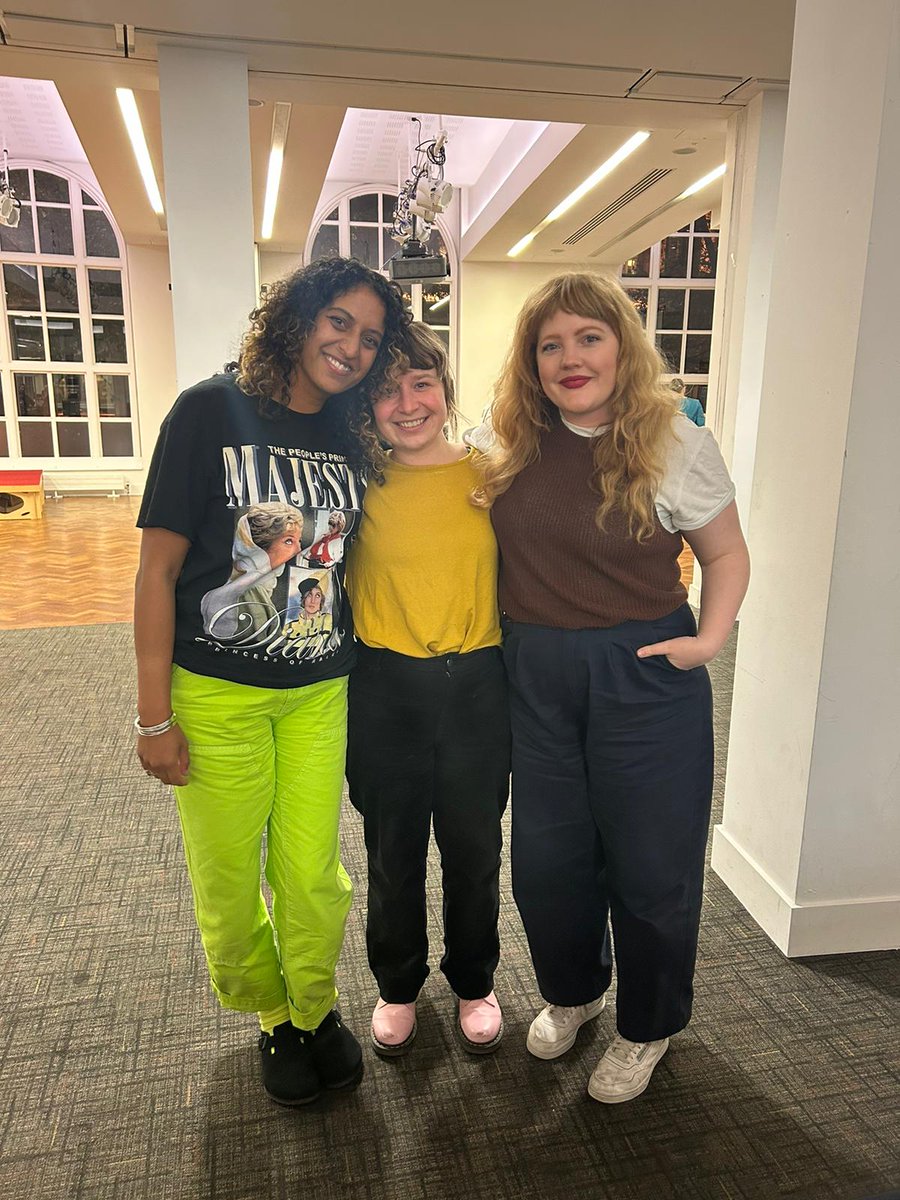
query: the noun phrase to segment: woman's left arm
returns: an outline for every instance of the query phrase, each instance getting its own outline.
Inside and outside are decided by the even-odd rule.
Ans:
[[[640,658],[663,653],[675,667],[686,670],[709,662],[719,653],[728,637],[747,589],[750,573],[749,553],[741,530],[736,504],[732,503],[706,525],[683,534],[702,568],[702,585],[698,636],[672,639],[640,648],[637,653]]]

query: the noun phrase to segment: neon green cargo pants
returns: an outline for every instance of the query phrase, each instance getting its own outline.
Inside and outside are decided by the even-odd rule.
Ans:
[[[338,830],[346,743],[347,677],[290,689],[265,689],[201,676],[174,666],[171,702],[190,746],[189,784],[175,789],[196,915],[214,991],[224,1007],[248,1012],[273,1010],[288,1001],[292,1024],[314,1030],[336,1002],[335,971],[352,896],[351,883],[339,860]],[[266,838],[265,874],[273,896],[271,917],[261,890],[260,861],[264,834]]]

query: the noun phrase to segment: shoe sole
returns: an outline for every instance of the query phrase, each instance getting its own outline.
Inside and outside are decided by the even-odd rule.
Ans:
[[[352,1090],[358,1087],[362,1080],[364,1073],[364,1063],[361,1058],[359,1063],[350,1076],[343,1081],[324,1084],[328,1091],[346,1090]]]
[[[562,1041],[548,1047],[543,1043],[533,1039],[530,1030],[525,1046],[530,1054],[544,1061],[550,1061],[563,1055],[574,1046],[579,1031],[587,1022],[596,1018],[605,1007],[606,1003],[606,994],[604,993],[598,1000],[587,1006],[588,1012],[583,1021]]]
[[[379,1056],[387,1058],[404,1056],[411,1048],[417,1034],[417,1021],[413,1026],[411,1033],[402,1043],[394,1044],[383,1043],[376,1038],[374,1032],[370,1031],[371,1042],[374,1050]]]
[[[315,1102],[322,1093],[318,1092],[310,1096],[299,1099],[290,1100],[278,1097],[272,1093],[267,1089],[264,1089],[265,1093],[270,1100],[282,1107],[294,1108],[301,1107]]]
[[[466,1036],[459,1024],[457,1024],[457,1030],[464,1049],[469,1053],[476,1055],[484,1055],[492,1053],[497,1049],[503,1037],[504,1029],[502,1021],[498,1032],[490,1042],[482,1043],[478,1043],[473,1041]]]
[[[627,1102],[642,1094],[648,1088],[656,1068],[669,1047],[667,1045],[664,1051],[660,1054],[647,1078],[637,1087],[624,1094],[618,1094],[614,1096],[609,1096],[598,1094],[592,1089],[592,1079],[588,1084],[588,1093],[591,1098],[601,1103],[612,1104]]]

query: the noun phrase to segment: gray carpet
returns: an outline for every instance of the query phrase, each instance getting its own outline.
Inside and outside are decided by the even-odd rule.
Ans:
[[[708,881],[694,1023],[673,1044],[645,1096],[627,1105],[601,1106],[585,1096],[586,1078],[614,1029],[611,1010],[581,1034],[573,1052],[555,1063],[540,1063],[523,1050],[527,1026],[539,1003],[521,928],[504,875],[503,957],[496,985],[506,1013],[506,1039],[496,1055],[478,1060],[457,1045],[451,999],[440,974],[430,977],[420,1005],[420,1036],[410,1057],[382,1063],[366,1049],[366,1077],[356,1094],[330,1096],[299,1112],[273,1107],[259,1087],[252,1020],[218,1010],[207,988],[170,795],[140,772],[131,750],[132,676],[128,627],[99,626],[0,633],[2,879],[0,1002],[0,1200],[260,1200],[569,1198],[624,1200],[867,1197],[900,1185],[900,955],[887,953],[785,961],[713,875]],[[362,903],[356,902],[340,974],[345,1019],[363,1036],[375,991],[364,958]],[[363,896],[364,857],[359,819],[345,812],[343,859]],[[727,652],[714,667],[720,746],[728,723],[731,663]],[[722,752],[716,779],[720,800],[725,763]],[[439,895],[432,890],[432,918],[439,919]]]

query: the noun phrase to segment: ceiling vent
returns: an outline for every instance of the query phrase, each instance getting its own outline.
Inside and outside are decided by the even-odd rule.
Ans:
[[[656,183],[670,174],[672,169],[655,169],[649,173],[566,239],[563,244],[569,246],[576,244],[580,239],[597,229],[599,226]]]

